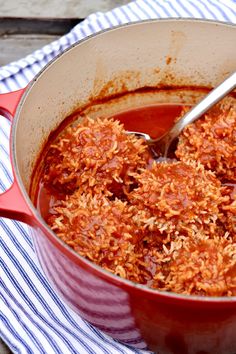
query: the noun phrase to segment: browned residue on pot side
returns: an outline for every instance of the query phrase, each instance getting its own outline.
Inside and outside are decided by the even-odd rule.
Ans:
[[[186,37],[184,33],[180,31],[172,31],[171,33],[171,37],[170,46],[168,51],[168,55],[166,56],[165,60],[167,67],[167,68],[164,68],[164,72],[167,69],[167,71],[171,69],[169,68],[168,67],[168,66],[176,63],[179,53],[182,48],[183,45],[186,40]]]
[[[178,58],[179,53],[184,45],[186,44],[186,35],[181,31],[172,31],[171,34],[171,41],[169,51],[169,56],[176,59],[177,58]]]
[[[104,81],[107,75],[107,70],[103,60],[100,56],[97,57],[96,66],[95,77],[93,85],[93,92],[96,93],[100,91],[104,84]]]
[[[168,55],[168,56],[164,58],[166,64],[163,68],[157,67],[153,69],[147,69],[142,72],[132,71],[121,71],[117,73],[109,80],[105,84],[100,75],[98,75],[94,81],[93,91],[86,106],[93,104],[94,101],[98,101],[125,94],[129,92],[135,92],[146,88],[151,89],[162,89],[168,87],[174,88],[175,87],[193,87],[197,86],[197,82],[206,81],[206,79],[201,74],[197,72],[192,76],[184,76],[176,73],[174,69],[175,65],[173,65],[177,60],[175,56]],[[78,102],[77,107],[74,107],[73,111],[82,109]],[[180,46],[176,46],[173,50],[177,51]],[[207,86],[211,87],[210,82]]]
[[[173,59],[169,56],[167,56],[166,59],[166,63],[167,65],[171,64],[172,60]]]

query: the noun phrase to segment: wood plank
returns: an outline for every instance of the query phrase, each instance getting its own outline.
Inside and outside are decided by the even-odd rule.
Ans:
[[[58,38],[69,31],[73,27],[92,12],[103,11],[107,11],[117,6],[125,5],[130,0],[49,0],[33,0],[26,2],[22,0],[17,1],[13,0],[0,0],[0,67],[6,64],[19,59],[27,55]]]
[[[90,14],[94,12],[100,11],[104,12],[110,10],[115,7],[127,4],[131,0],[49,0],[32,0],[28,1],[22,0],[0,0],[0,12],[2,17],[9,17],[7,16],[15,17],[41,17],[45,18],[49,17],[66,18],[85,18]]]
[[[9,17],[0,17],[0,36],[6,35],[21,34],[41,34],[62,35],[70,31],[70,29],[83,20],[83,18],[36,18],[28,17],[30,18],[13,17],[15,18]]]
[[[12,36],[6,35],[0,39],[0,66],[6,65],[11,62],[22,58],[36,50],[39,49],[45,45],[50,43],[55,40],[61,36],[53,35],[35,35],[14,35]]]
[[[1,339],[0,337],[0,353],[3,354],[10,354],[12,353],[8,347],[6,345]]]

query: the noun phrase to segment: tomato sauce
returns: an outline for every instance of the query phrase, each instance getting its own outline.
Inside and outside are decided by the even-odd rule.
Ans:
[[[174,121],[181,113],[183,106],[179,104],[156,104],[158,105],[153,105],[141,107],[121,112],[119,112],[111,117],[123,123],[126,130],[147,133],[153,138],[160,136],[167,131],[172,126]],[[58,195],[58,193],[45,187],[40,176],[38,178],[38,173],[37,169],[34,173],[33,180],[36,176],[39,182],[35,189],[36,193],[31,196],[35,205],[41,214],[43,218],[47,219],[48,215],[51,213],[51,209],[59,199],[63,199],[63,195]],[[65,120],[69,123],[65,126],[64,122],[52,133],[39,158],[39,163],[36,165],[40,165],[50,145],[62,131],[64,129],[70,124],[70,120]],[[72,115],[71,120],[74,120],[74,115]]]
[[[157,105],[153,105],[142,107],[137,108],[123,112],[118,113],[112,117],[123,123],[126,130],[140,132],[149,134],[152,138],[156,138],[160,136],[170,129],[175,119],[180,116],[183,106],[178,104],[161,104]]]

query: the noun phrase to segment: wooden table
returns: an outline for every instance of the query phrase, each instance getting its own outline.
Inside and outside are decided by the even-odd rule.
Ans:
[[[0,0],[0,66],[2,66],[27,55],[58,38],[69,31],[73,26],[85,18],[91,13],[99,11],[105,12],[115,7],[123,5],[131,0],[40,0],[30,0],[26,1],[22,0]]]
[[[123,5],[131,0],[40,0],[0,0],[0,67],[25,56],[58,38],[69,31],[72,27],[92,13],[99,11],[105,12],[115,7]],[[4,343],[0,340],[0,354],[10,354],[11,352]]]

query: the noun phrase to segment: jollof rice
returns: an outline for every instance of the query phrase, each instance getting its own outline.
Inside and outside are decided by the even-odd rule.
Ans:
[[[47,219],[48,223],[61,239],[81,255],[120,277],[158,289],[184,294],[219,296],[236,296],[236,195],[235,191],[236,171],[236,103],[229,100],[193,124],[188,126],[181,135],[176,152],[177,160],[155,163],[150,157],[148,148],[144,141],[126,133],[122,124],[112,119],[93,119],[85,118],[78,124],[63,131],[50,147],[46,157],[43,178],[45,187],[64,195],[51,210]]]

